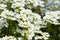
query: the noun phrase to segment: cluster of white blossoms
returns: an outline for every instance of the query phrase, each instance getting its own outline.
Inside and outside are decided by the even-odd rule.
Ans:
[[[0,38],[0,40],[17,40],[15,37],[11,36],[7,36]]]
[[[38,0],[39,1],[35,0],[13,0],[12,3],[11,9],[12,8],[16,11],[18,12],[20,9],[25,8],[30,8],[31,9],[38,6],[44,7],[44,1]]]
[[[1,12],[0,12],[0,31],[1,31],[1,29],[3,29],[4,27],[8,28],[8,27],[11,28],[12,26],[11,25],[13,25],[15,27],[16,25],[14,25],[12,24],[13,22],[11,23],[11,25],[11,26],[9,21],[16,21],[16,22],[19,22],[17,23],[17,28],[15,30],[13,30],[14,31],[16,30],[16,33],[18,33],[22,35],[19,38],[18,37],[16,38],[14,36],[16,35],[13,35],[13,36],[5,36],[5,37],[0,38],[0,40],[17,40],[17,38],[18,38],[18,40],[23,40],[25,36],[27,38],[27,40],[32,40],[33,39],[33,36],[35,40],[38,40],[38,39],[44,39],[44,40],[48,40],[49,37],[50,37],[49,33],[41,31],[41,28],[45,28],[47,24],[47,23],[44,22],[41,17],[38,13],[32,12],[32,10],[28,9],[34,7],[34,8],[38,6],[44,7],[44,2],[42,0],[38,0],[38,1],[37,0],[2,0],[0,1],[0,9],[2,9],[0,10]],[[10,29],[8,29],[9,31],[8,32],[10,31]],[[38,34],[41,34],[41,35],[38,35]],[[9,3],[9,2],[11,2]],[[8,20],[10,20],[8,21]],[[9,4],[9,5],[8,5]],[[2,10],[2,11],[1,11]],[[6,29],[7,30],[7,29]],[[6,34],[7,35],[7,34]]]
[[[38,5],[43,7],[44,5],[44,1],[40,0],[36,1],[38,0],[13,0],[13,4],[14,3],[18,2],[26,5],[29,4],[31,4],[32,3],[34,7],[38,6]]]
[[[38,14],[32,12],[31,10],[28,9],[24,9],[20,11],[20,13],[12,12],[12,11],[8,11],[8,10],[3,11],[0,16],[1,16],[1,18],[6,19],[6,20],[9,19],[9,20],[13,20],[13,21],[16,20],[18,22],[19,27],[23,28],[23,30],[20,29],[18,27],[17,32],[19,32],[23,37],[25,34],[28,40],[32,40],[33,37],[35,37],[36,34],[35,33],[38,33],[41,34],[42,36],[39,36],[40,38],[39,39],[45,39],[45,40],[48,39],[49,36],[48,36],[49,34],[45,35],[45,33],[40,30],[40,28],[45,28],[47,24],[42,21],[41,16]],[[47,32],[46,32],[47,33]],[[44,35],[43,35],[44,34]],[[38,35],[37,35],[38,36]]]
[[[46,12],[44,17],[43,18],[44,20],[51,23],[56,25],[60,25],[60,11],[48,11],[50,12]]]
[[[16,20],[16,18],[14,18],[14,16],[16,13],[12,11],[6,10],[4,10],[1,14],[0,16],[3,18],[12,20]]]
[[[19,27],[23,28],[24,30],[22,30],[18,28],[17,30],[17,32],[21,33],[22,36],[24,36],[26,34],[26,36],[28,38],[28,40],[32,40],[33,37],[35,36],[35,33],[40,33],[40,34],[43,34],[43,32],[41,32],[40,28],[43,28],[46,27],[46,23],[43,22],[41,19],[41,16],[37,14],[32,12],[31,10],[28,9],[24,9],[20,11],[20,14],[17,13],[16,12],[8,11],[8,10],[3,11],[0,16],[1,16],[1,18],[7,19],[6,20],[9,19],[9,20],[16,20],[19,24],[18,23]],[[49,36],[45,36],[44,35],[41,37],[41,40],[42,38],[45,38],[45,37],[48,38]],[[48,35],[50,35],[48,34]],[[24,28],[25,28],[25,29]],[[41,32],[41,33],[40,32]],[[44,37],[43,37],[44,36]]]
[[[42,28],[46,26],[46,22],[45,24],[41,19],[40,15],[37,14],[32,12],[31,10],[25,9],[20,11],[20,15],[19,16],[21,17],[17,17],[18,13],[16,16],[18,20],[16,20],[20,23],[18,25],[23,28],[26,28],[28,30],[21,30],[17,29],[18,33],[19,32],[19,34],[20,32],[23,37],[26,33],[26,37],[29,39],[27,40],[31,40],[35,35],[35,33],[37,33],[41,32],[41,33],[40,34],[44,33],[42,32],[41,31],[40,28]],[[47,38],[50,36],[46,37]],[[49,34],[48,33],[48,35],[49,35]],[[42,38],[41,37],[41,39],[42,39]],[[18,30],[19,30],[19,31],[18,31]]]

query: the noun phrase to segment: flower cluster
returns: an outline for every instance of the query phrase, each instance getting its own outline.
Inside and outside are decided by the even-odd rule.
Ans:
[[[44,20],[51,23],[52,24],[59,25],[60,23],[60,11],[48,11],[50,12],[46,12],[44,17],[43,18]]]
[[[12,20],[16,20],[18,23],[19,28],[17,29],[17,32],[21,34],[23,37],[25,34],[28,40],[32,40],[32,39],[36,34],[34,33],[40,33],[41,35],[44,34],[43,37],[42,35],[40,39],[44,38],[45,40],[45,37],[48,38],[49,36],[46,36],[48,35],[50,34],[48,34],[45,36],[44,37],[45,34],[39,29],[42,28],[46,27],[46,23],[43,22],[40,15],[37,14],[32,12],[32,11],[28,9],[24,9],[20,11],[20,14],[18,14],[18,13],[6,10],[2,12],[0,16],[2,16],[0,17],[4,19],[8,20],[6,19]],[[20,28],[23,28],[23,30],[21,29],[18,29]]]
[[[12,11],[6,10],[4,10],[1,14],[0,16],[3,18],[12,20],[16,20],[16,18],[14,18],[14,16],[16,13]]]
[[[35,0],[13,0],[12,3],[11,9],[12,7],[15,11],[19,12],[19,10],[21,10],[23,8],[27,8],[31,9],[38,6],[44,7],[44,1],[38,0],[39,1]]]
[[[7,36],[0,38],[0,40],[17,40],[15,37],[11,36]]]
[[[41,28],[45,28],[45,27],[48,27],[46,26],[48,24],[43,21],[43,19],[41,18],[41,15],[38,14],[38,13],[36,13],[29,9],[33,8],[33,7],[36,8],[37,6],[43,7],[44,6],[44,2],[40,0],[37,1],[37,0],[5,0],[5,1],[3,1],[1,0],[1,2],[0,3],[2,3],[2,4],[0,4],[0,9],[2,9],[0,10],[1,12],[0,12],[0,30],[1,32],[0,33],[2,34],[2,29],[3,31],[6,30],[6,32],[3,32],[3,35],[2,35],[4,37],[0,38],[1,40],[24,40],[25,39],[25,40],[33,40],[33,37],[35,40],[38,40],[38,39],[44,39],[44,40],[48,40],[49,37],[50,37],[49,33],[45,32],[42,31]],[[19,32],[20,36],[18,37],[16,35],[18,35]],[[5,36],[5,35],[9,35],[9,36]],[[12,36],[12,34],[14,35]],[[11,21],[13,21],[11,22]],[[5,29],[3,30],[3,29]],[[6,32],[8,32],[6,33]],[[9,34],[9,33],[11,33]],[[40,34],[38,35],[38,34]],[[2,11],[1,10],[2,10]],[[11,36],[10,35],[11,35]],[[4,36],[5,36],[5,37]],[[16,38],[15,37],[16,37]]]

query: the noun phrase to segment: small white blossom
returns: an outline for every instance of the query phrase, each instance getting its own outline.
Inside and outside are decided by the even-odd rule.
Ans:
[[[47,40],[48,38],[49,37],[50,37],[49,33],[45,32],[43,32],[40,34],[44,36],[41,37],[45,39],[43,40]]]
[[[18,40],[22,40],[22,37],[19,37]]]
[[[0,4],[0,9],[5,10],[7,6],[8,5],[2,4]]]
[[[0,28],[1,30],[4,26],[7,27],[8,27],[8,24],[5,19],[1,18],[0,19]]]
[[[17,2],[15,3],[13,3],[11,7],[14,8],[18,8],[26,6],[23,4],[25,3],[20,2],[22,3]]]

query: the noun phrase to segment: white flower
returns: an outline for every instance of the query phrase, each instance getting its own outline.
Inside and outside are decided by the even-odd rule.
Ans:
[[[19,12],[21,8],[24,8],[25,4],[26,3],[21,0],[13,0],[13,2],[11,6],[11,8],[12,8],[17,12]]]
[[[6,10],[2,12],[0,16],[4,18],[12,20],[16,20],[16,18],[14,18],[14,15],[17,13],[7,10]]]
[[[19,27],[23,28],[24,30],[17,29],[17,32],[21,33],[22,36],[24,36],[25,33],[28,40],[31,40],[34,37],[35,33],[38,33],[38,32],[40,33],[41,31],[40,28],[42,28],[43,27],[44,28],[46,25],[42,20],[40,16],[41,16],[35,13],[34,13],[32,11],[28,9],[23,9],[20,11],[20,14],[17,14],[14,17],[17,18],[17,20],[19,23],[18,25],[19,25]],[[40,30],[40,31],[39,31]]]
[[[18,40],[22,40],[22,37],[19,37]]]
[[[13,0],[12,3],[11,9],[12,7],[16,12],[20,12],[18,11],[22,9],[19,8],[25,8],[26,7],[31,9],[31,8],[39,6],[44,7],[44,1],[38,0],[39,1],[35,0]]]
[[[51,12],[46,12],[44,17],[43,18],[44,20],[51,23],[51,24],[55,24],[56,25],[60,24],[59,19],[60,21],[60,11],[49,11]]]
[[[7,6],[6,4],[0,4],[0,9],[5,10]]]
[[[25,2],[25,0],[13,0],[13,2]]]
[[[14,8],[18,8],[26,6],[23,4],[25,3],[20,2],[22,3],[17,2],[15,3],[13,3],[11,7]]]
[[[36,35],[35,40],[40,39],[42,39],[42,36],[37,36]]]
[[[4,36],[6,37],[2,37],[1,40],[17,40],[15,37],[11,36]]]
[[[1,30],[4,26],[7,27],[8,27],[8,24],[5,19],[1,18],[0,19],[0,28]]]
[[[39,6],[44,7],[44,2],[40,0],[36,1],[38,0],[35,0],[33,5],[35,6],[35,7],[39,5]]]
[[[35,37],[36,40],[39,38],[39,39],[42,39],[43,38],[43,39],[48,39],[49,36],[48,35],[47,33],[44,33],[40,30],[40,28],[45,28],[47,24],[42,20],[41,16],[37,13],[32,12],[32,10],[30,10],[30,8],[33,8],[33,7],[35,8],[35,7],[40,6],[40,7],[44,7],[44,1],[39,0],[37,1],[37,0],[0,0],[0,2],[1,4],[0,4],[0,9],[4,10],[1,12],[1,14],[0,14],[0,29],[2,29],[3,27],[7,27],[10,28],[10,29],[7,30],[10,31],[11,28],[12,27],[13,30],[12,30],[12,34],[15,30],[17,34],[17,32],[21,34],[21,37],[17,37],[15,38],[14,35],[13,36],[5,36],[5,37],[0,38],[0,40],[23,40],[24,37],[26,37],[27,38],[27,40],[32,40],[33,37]],[[39,32],[42,36],[36,36]],[[17,25],[13,25],[13,24],[15,24],[15,22],[17,22]],[[57,21],[55,19],[51,19],[53,21],[54,20],[54,21]],[[11,22],[14,23],[10,25],[10,20]],[[59,19],[59,17],[56,17],[56,19]],[[14,26],[12,27],[12,25]],[[11,21],[14,21],[14,22]],[[7,23],[7,22],[9,22]],[[8,24],[9,23],[9,25]],[[37,38],[37,37],[39,37]],[[28,9],[29,8],[29,9]],[[57,15],[56,15],[57,16]],[[50,18],[49,18],[50,19]],[[9,20],[9,21],[8,21]],[[11,27],[10,27],[11,26]],[[13,28],[14,28],[14,29]],[[37,33],[37,34],[36,33]],[[36,37],[35,36],[36,36]],[[17,38],[17,39],[16,39]]]
[[[20,22],[19,25],[21,27],[27,28],[30,28],[31,25],[30,22],[25,22],[23,23],[21,24]]]
[[[0,0],[0,3],[6,3],[11,0]]]
[[[40,34],[44,36],[42,36],[45,40],[48,39],[48,37],[50,37],[49,33],[45,32],[44,32]]]
[[[36,1],[38,0],[27,0],[27,4],[28,4],[32,3],[34,7],[39,6],[37,5],[44,7],[44,2],[40,0]]]
[[[35,40],[40,39],[48,40],[49,36],[50,37],[49,33],[45,32],[43,32],[39,33],[43,36],[35,36]]]

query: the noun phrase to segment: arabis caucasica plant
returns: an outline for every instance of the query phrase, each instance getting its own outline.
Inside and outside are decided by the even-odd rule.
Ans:
[[[58,16],[60,14],[54,15],[54,11],[52,15],[51,14],[46,14],[46,16],[48,15],[49,18],[46,17],[44,17],[44,20],[42,19],[41,15],[38,14],[38,13],[32,11],[32,9],[38,7],[39,6],[39,7],[44,7],[44,1],[41,1],[41,0],[0,0],[0,32],[1,34],[0,34],[0,40],[38,40],[39,39],[39,40],[42,40],[43,39],[43,40],[48,40],[50,36],[48,32],[44,32],[41,30],[41,28],[44,28],[47,27],[47,23],[43,20],[50,21],[51,20],[51,23],[54,23],[55,24],[55,23],[58,23],[57,19],[56,18],[55,16],[57,16],[58,17],[58,19],[60,18]],[[55,17],[54,19],[55,19],[54,21],[52,20],[54,16]],[[51,19],[49,19],[50,17],[49,16],[52,16],[52,18]],[[59,13],[59,12],[58,12]],[[56,20],[56,21],[55,20]],[[53,21],[53,22],[52,21]]]

